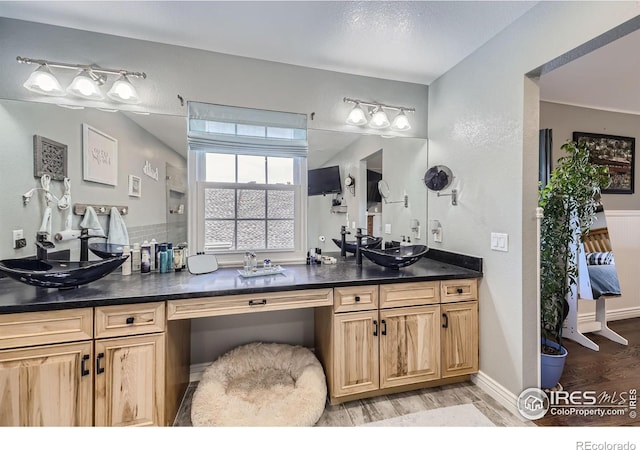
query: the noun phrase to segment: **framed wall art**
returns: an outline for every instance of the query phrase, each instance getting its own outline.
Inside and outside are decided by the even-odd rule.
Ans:
[[[45,174],[49,174],[52,180],[63,181],[67,176],[67,158],[68,146],[45,137],[37,135],[33,135],[34,162],[34,177],[40,178]]]
[[[117,164],[118,142],[116,139],[97,129],[87,124],[83,123],[83,180],[116,186],[118,175]]]
[[[141,197],[141,178],[133,175],[129,175],[128,182],[128,195],[134,197]]]
[[[609,169],[611,184],[607,189],[603,189],[601,193],[610,194],[634,194],[634,170],[635,148],[635,138],[611,135],[580,132],[573,132],[573,140],[576,142],[585,142],[589,150],[589,158],[592,163],[605,166]]]

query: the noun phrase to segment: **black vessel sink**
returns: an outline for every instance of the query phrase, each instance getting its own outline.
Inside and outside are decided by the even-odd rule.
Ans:
[[[7,276],[23,283],[34,286],[48,288],[71,288],[92,282],[109,274],[121,265],[128,257],[128,255],[94,261],[63,261],[28,259],[8,259],[0,261],[0,271]]]
[[[386,267],[397,269],[411,265],[417,262],[428,251],[428,247],[424,245],[410,245],[383,249],[366,249],[361,248],[361,253],[370,260],[379,265]]]
[[[88,247],[91,252],[97,256],[104,259],[109,258],[118,257],[122,255],[124,246],[120,244],[111,244],[99,242],[100,243],[89,243]]]
[[[382,243],[382,237],[365,236],[361,238],[361,248],[380,248]],[[352,241],[345,241],[345,247],[347,252],[355,254],[356,250],[356,240]],[[332,241],[341,249],[341,240],[339,239],[332,238]]]

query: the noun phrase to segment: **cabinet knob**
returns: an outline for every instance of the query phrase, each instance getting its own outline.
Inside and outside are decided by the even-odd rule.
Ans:
[[[355,296],[355,302],[359,302],[360,300],[360,296]]]
[[[458,294],[462,294],[463,293],[463,289],[459,287],[459,288],[456,289],[456,291]]]
[[[134,323],[135,318],[133,317],[127,317],[126,320],[126,324],[130,324],[129,325]]]
[[[261,305],[265,305],[267,304],[267,300],[265,299],[261,299],[263,300],[249,300],[248,305],[249,303],[249,306]]]

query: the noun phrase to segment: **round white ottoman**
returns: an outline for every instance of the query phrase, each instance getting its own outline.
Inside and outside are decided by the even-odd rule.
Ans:
[[[282,344],[257,342],[238,347],[221,356],[205,370],[193,396],[191,411],[192,426],[313,426],[324,412],[327,392],[325,375],[321,364],[313,353],[305,347]]]

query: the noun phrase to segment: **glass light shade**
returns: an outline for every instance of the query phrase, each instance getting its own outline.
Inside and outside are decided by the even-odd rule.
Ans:
[[[118,79],[116,80],[111,88],[107,94],[108,97],[115,101],[131,104],[136,104],[140,103],[140,99],[134,86],[133,86],[125,75],[123,75]]]
[[[374,111],[370,121],[369,122],[369,127],[377,129],[383,129],[389,127],[390,123],[386,113],[382,108],[378,106]]]
[[[392,123],[391,125],[391,129],[398,131],[404,131],[408,130],[412,127],[411,126],[405,113],[401,110],[399,114],[394,118]]]
[[[362,108],[358,102],[350,112],[346,120],[347,124],[355,125],[359,126],[367,123],[367,119],[365,111]]]
[[[53,96],[64,96],[65,93],[57,79],[45,65],[41,65],[33,72],[32,72],[27,81],[22,86],[29,90],[41,94]]]
[[[76,76],[68,87],[67,92],[75,96],[87,99],[98,100],[105,99],[99,88],[98,84],[85,69]]]

